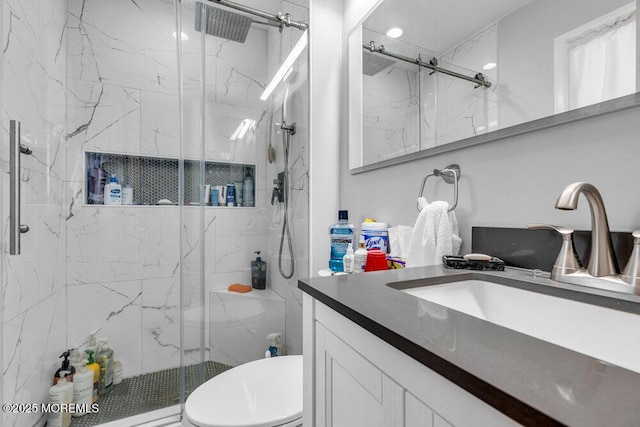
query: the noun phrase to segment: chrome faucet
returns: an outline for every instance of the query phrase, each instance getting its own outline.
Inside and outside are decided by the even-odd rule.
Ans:
[[[640,295],[640,232],[634,232],[634,249],[624,271],[621,276],[614,252],[604,203],[600,194],[596,187],[590,184],[582,182],[577,182],[568,185],[561,193],[556,203],[555,208],[563,210],[576,210],[579,196],[582,193],[586,198],[590,206],[592,232],[590,256],[586,269],[581,267],[573,245],[573,229],[542,224],[531,224],[527,227],[532,230],[541,229],[552,229],[563,235],[563,245],[551,271],[551,279],[562,282],[631,294]]]

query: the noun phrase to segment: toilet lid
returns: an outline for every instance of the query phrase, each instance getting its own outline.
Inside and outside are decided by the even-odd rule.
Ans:
[[[282,356],[253,361],[226,371],[201,385],[189,396],[185,404],[185,414],[190,422],[201,427],[260,427],[277,426],[302,417],[302,394],[303,390],[302,373],[302,356]]]

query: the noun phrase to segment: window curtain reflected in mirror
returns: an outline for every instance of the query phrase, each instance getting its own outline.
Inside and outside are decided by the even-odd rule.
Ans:
[[[596,29],[590,29],[567,44],[569,109],[579,108],[630,94],[635,93],[636,53],[636,26],[635,11],[632,14],[620,17],[615,20]]]

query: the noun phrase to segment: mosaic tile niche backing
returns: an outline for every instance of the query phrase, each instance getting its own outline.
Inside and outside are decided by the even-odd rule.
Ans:
[[[90,152],[86,152],[86,204],[103,204],[104,196],[104,185],[109,179],[110,175],[114,174],[121,185],[131,185],[133,189],[133,205],[156,205],[159,200],[166,199],[177,204],[179,190],[179,169],[180,163],[179,159],[147,157]],[[255,165],[208,162],[202,162],[194,160],[184,160],[184,196],[185,204],[198,204],[200,200],[200,170],[204,167],[204,184],[213,186],[233,184],[238,181],[242,182],[247,174],[255,178]]]

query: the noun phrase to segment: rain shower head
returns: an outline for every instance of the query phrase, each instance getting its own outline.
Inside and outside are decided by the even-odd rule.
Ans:
[[[200,32],[204,31],[206,34],[242,43],[246,42],[245,41],[253,20],[246,16],[225,10],[199,2],[197,1],[195,11],[195,29]]]
[[[371,76],[375,75],[394,64],[397,61],[386,58],[382,56],[376,55],[368,51],[363,51],[362,66],[362,71],[364,75]]]

